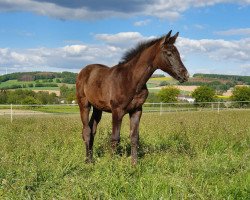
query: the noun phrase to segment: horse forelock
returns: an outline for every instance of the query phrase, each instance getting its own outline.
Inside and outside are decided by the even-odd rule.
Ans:
[[[135,48],[132,48],[126,51],[123,56],[120,62],[119,63],[119,64],[123,64],[130,61],[131,60],[135,57],[141,54],[144,50],[157,43],[163,39],[163,35],[162,37],[157,38],[141,42],[139,42]]]

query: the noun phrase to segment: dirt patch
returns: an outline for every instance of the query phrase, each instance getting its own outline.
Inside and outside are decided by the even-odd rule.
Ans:
[[[37,111],[27,110],[23,110],[13,109],[12,112],[13,115],[27,115],[42,114],[48,114],[46,113]],[[0,116],[3,115],[9,115],[11,114],[11,110],[9,109],[0,109]]]
[[[193,92],[196,88],[200,87],[198,86],[174,86],[183,91]]]

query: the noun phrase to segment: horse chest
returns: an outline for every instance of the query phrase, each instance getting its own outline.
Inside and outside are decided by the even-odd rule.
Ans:
[[[129,104],[127,108],[127,110],[133,110],[137,108],[142,106],[146,100],[146,99],[148,95],[148,90],[146,89],[144,89],[139,92],[140,93],[135,94],[135,95],[132,100]]]

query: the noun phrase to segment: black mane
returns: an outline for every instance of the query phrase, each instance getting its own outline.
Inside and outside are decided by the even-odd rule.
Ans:
[[[134,48],[132,48],[125,52],[120,62],[119,63],[119,64],[123,64],[129,61],[136,56],[140,54],[147,48],[160,41],[164,37],[161,37],[157,38],[145,41],[138,43],[136,47]]]

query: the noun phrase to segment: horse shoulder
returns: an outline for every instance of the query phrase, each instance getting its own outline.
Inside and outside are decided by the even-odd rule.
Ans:
[[[148,90],[146,84],[145,84],[140,91],[137,91],[134,95],[132,99],[127,108],[128,111],[133,110],[137,108],[142,106],[145,102],[147,98],[148,94]]]

